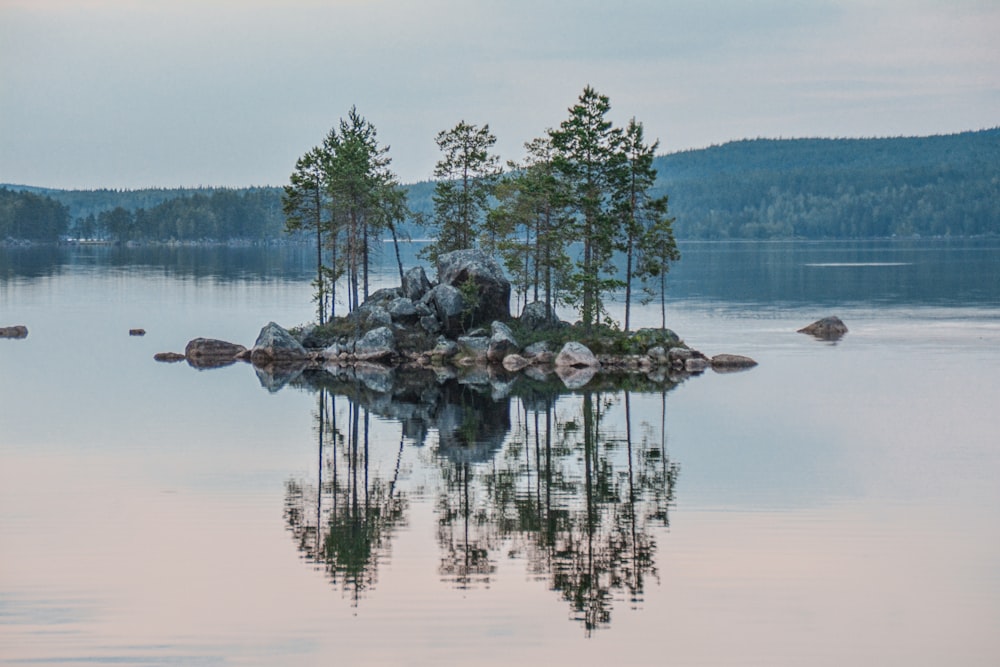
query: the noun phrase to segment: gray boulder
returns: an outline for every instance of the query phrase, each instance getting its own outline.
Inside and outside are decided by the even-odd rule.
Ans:
[[[269,322],[261,330],[251,351],[251,361],[256,365],[263,365],[276,362],[287,362],[303,360],[310,355],[307,351],[287,330],[273,322]]]
[[[544,353],[552,353],[551,345],[546,341],[540,341],[530,345],[523,350],[524,357],[534,357]]]
[[[487,360],[496,363],[502,362],[505,357],[511,354],[518,352],[520,348],[510,328],[501,322],[495,321],[491,325],[491,334],[488,345],[487,352]]]
[[[428,304],[434,308],[436,317],[444,333],[453,337],[464,330],[463,318],[466,314],[466,304],[459,290],[455,287],[448,284],[438,284],[425,295]]]
[[[420,318],[412,300],[406,297],[400,297],[392,301],[389,305],[387,310],[392,322],[398,322],[410,324],[415,322]]]
[[[576,367],[599,368],[601,364],[591,350],[581,343],[574,341],[570,341],[565,344],[556,357],[554,361],[556,367]]]
[[[471,358],[480,361],[486,360],[489,346],[490,339],[484,336],[459,336],[456,341],[460,352],[464,357]]]
[[[745,356],[730,354],[719,354],[712,357],[710,361],[713,369],[717,371],[738,370],[749,368],[757,365],[757,362],[751,358]]]
[[[811,335],[822,340],[838,340],[849,331],[846,326],[839,317],[833,316],[829,316],[821,319],[797,331],[803,333]]]
[[[535,330],[547,328],[560,324],[560,322],[552,310],[544,302],[536,301],[525,305],[519,318],[521,325],[530,330]]]
[[[401,289],[404,297],[409,299],[413,302],[419,301],[432,287],[423,268],[418,266],[410,269],[403,276]]]
[[[395,355],[397,351],[395,335],[390,327],[383,326],[369,331],[356,342],[354,352],[356,359],[363,361],[376,361],[389,359]]]
[[[496,320],[510,320],[510,296],[511,286],[498,262],[481,251],[475,250],[459,250],[442,255],[438,260],[438,277],[439,285],[449,285],[457,289],[471,280],[475,284],[478,302],[472,310],[471,316],[466,324],[470,327]]]

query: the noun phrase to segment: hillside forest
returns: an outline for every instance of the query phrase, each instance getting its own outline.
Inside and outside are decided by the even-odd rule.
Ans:
[[[980,236],[1000,233],[1000,127],[986,130],[925,137],[836,139],[755,139],[657,156],[652,164],[657,174],[652,196],[667,195],[678,239],[850,239],[901,236]],[[71,237],[143,242],[232,242],[272,243],[287,240],[281,206],[282,187],[110,190],[61,190],[10,184],[0,186],[0,242],[54,242]],[[410,238],[426,238],[429,232],[417,223],[433,215],[434,180],[402,186],[409,213],[398,229]]]

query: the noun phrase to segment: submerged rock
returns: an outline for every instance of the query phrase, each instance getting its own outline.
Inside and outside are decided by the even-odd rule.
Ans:
[[[26,326],[22,325],[13,325],[15,326],[4,327],[0,327],[0,338],[22,339],[28,336],[28,330]]]
[[[184,354],[173,352],[162,352],[154,355],[154,360],[161,362],[172,363],[186,360],[186,357]]]
[[[133,328],[129,330],[129,336],[144,336],[147,332],[141,328]]]
[[[730,354],[717,354],[710,359],[713,370],[720,371],[742,370],[756,366],[757,362],[751,358],[745,356]]]
[[[797,331],[803,333],[811,335],[822,340],[838,340],[849,331],[846,326],[837,316],[830,316],[821,319]]]
[[[193,367],[204,368],[227,365],[236,361],[238,356],[247,351],[246,346],[216,339],[197,338],[190,341],[185,348],[184,356]]]

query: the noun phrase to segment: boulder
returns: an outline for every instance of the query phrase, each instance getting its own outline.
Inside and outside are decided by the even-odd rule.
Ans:
[[[518,320],[527,330],[537,330],[551,327],[560,324],[560,322],[553,311],[545,303],[537,301],[525,305]]]
[[[601,364],[591,350],[581,343],[575,341],[571,341],[566,343],[556,357],[554,361],[556,367],[576,367],[599,368]]]
[[[133,328],[129,330],[129,336],[143,336],[147,333],[144,329],[140,328]]]
[[[510,320],[510,296],[511,286],[498,262],[481,251],[475,250],[458,250],[440,256],[438,260],[438,286],[447,285],[459,289],[470,280],[475,283],[478,302],[472,310],[467,325],[471,327],[496,320]]]
[[[28,330],[26,326],[22,325],[13,325],[15,326],[4,327],[0,327],[0,338],[22,339],[28,336]]]
[[[406,297],[400,297],[390,302],[387,310],[392,322],[399,322],[409,324],[415,323],[420,318],[412,300]]]
[[[684,369],[689,373],[700,373],[709,367],[711,363],[710,360],[700,357],[692,357],[685,360],[684,365]]]
[[[303,360],[309,356],[307,350],[287,330],[273,322],[269,322],[261,330],[251,351],[251,361],[256,365],[264,365],[275,362],[287,362]]]
[[[234,361],[238,355],[246,351],[246,346],[216,339],[197,338],[188,342],[185,348],[184,356],[192,366],[201,367],[208,367],[216,365],[224,365]]]
[[[409,299],[413,302],[419,301],[432,287],[427,277],[423,267],[414,267],[404,273],[401,288],[404,297]]]
[[[490,336],[486,355],[488,361],[495,363],[502,362],[505,357],[511,354],[518,352],[520,348],[510,328],[501,322],[495,321],[491,325],[491,336]]]
[[[486,361],[490,339],[483,336],[460,336],[456,341],[460,352],[464,357],[471,358],[480,361]]]
[[[540,341],[530,345],[523,350],[524,357],[534,357],[544,353],[550,353],[552,352],[550,343],[546,341]]]
[[[846,326],[837,316],[829,316],[821,319],[797,331],[803,333],[811,335],[822,340],[837,340],[849,331]]]
[[[745,356],[730,354],[719,354],[712,357],[710,361],[713,370],[733,370],[750,368],[757,365],[757,362],[751,358]]]
[[[448,284],[438,284],[427,293],[424,298],[434,309],[436,317],[444,333],[453,337],[461,333],[465,329],[463,320],[466,314],[466,305],[461,293],[457,288]]]
[[[670,356],[667,351],[661,346],[657,346],[650,348],[647,352],[647,356],[653,364],[664,365],[670,363]]]
[[[518,354],[510,354],[503,358],[502,363],[504,369],[511,372],[517,372],[529,366],[532,362]]]
[[[395,337],[391,328],[382,326],[369,331],[356,342],[354,350],[355,357],[360,361],[372,361],[385,360],[395,356],[397,350]]]
[[[431,351],[431,357],[445,360],[454,357],[459,351],[459,347],[456,342],[444,337],[439,337],[434,348]]]

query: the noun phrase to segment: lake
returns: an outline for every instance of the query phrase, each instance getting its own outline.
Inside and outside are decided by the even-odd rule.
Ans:
[[[706,373],[663,385],[616,388],[597,383],[572,391],[542,380],[367,376],[356,382],[321,374],[280,379],[261,377],[247,363],[209,370],[154,362],[155,352],[180,351],[194,337],[214,337],[250,345],[268,320],[290,326],[311,320],[312,251],[307,248],[0,248],[0,326],[27,325],[29,337],[0,343],[0,664],[410,664],[940,665],[993,666],[1000,657],[1000,239],[805,243],[686,243],[668,284],[667,324],[696,350],[750,355],[761,365],[741,373]],[[795,330],[825,315],[840,315],[851,331],[837,342],[818,341]],[[632,312],[635,326],[658,326],[659,306],[649,303]],[[388,251],[375,287],[395,285]]]

